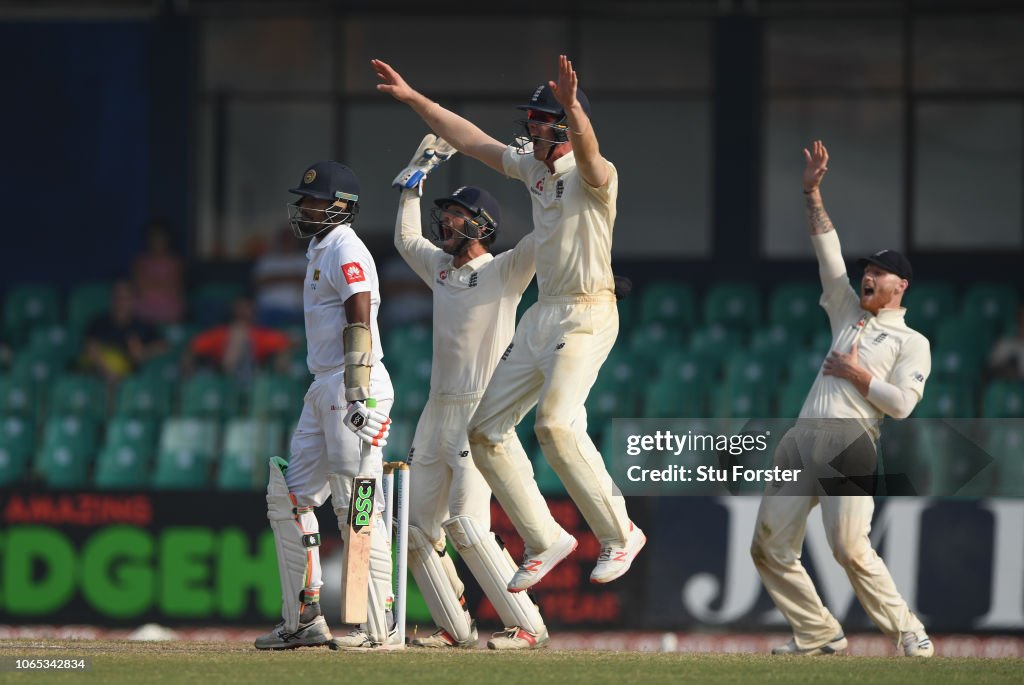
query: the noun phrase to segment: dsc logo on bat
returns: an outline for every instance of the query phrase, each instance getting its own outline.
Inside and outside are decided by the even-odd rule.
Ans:
[[[354,499],[352,510],[352,519],[351,523],[353,530],[358,531],[370,524],[373,511],[374,497],[376,483],[375,479],[369,478],[357,479],[354,489],[353,495]]]

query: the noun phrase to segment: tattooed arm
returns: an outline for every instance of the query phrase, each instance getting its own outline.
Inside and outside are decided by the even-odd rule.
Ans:
[[[820,191],[820,183],[827,170],[828,153],[821,140],[815,140],[811,150],[803,149],[806,164],[802,180],[807,212],[809,232],[819,265],[819,273],[823,289],[822,305],[828,313],[833,326],[833,333],[847,318],[859,316],[859,300],[850,286],[837,234],[823,204]]]
[[[806,162],[806,166],[803,175],[803,190],[805,195],[809,226],[810,235],[819,235],[833,231],[834,228],[824,208],[820,192],[820,183],[827,170],[828,153],[821,140],[815,140],[812,146],[813,151],[803,150]]]

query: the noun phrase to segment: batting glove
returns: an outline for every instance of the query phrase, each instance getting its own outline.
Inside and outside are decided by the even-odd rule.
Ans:
[[[392,186],[404,189],[416,188],[419,195],[422,196],[422,184],[428,175],[441,164],[449,159],[456,153],[456,149],[446,141],[434,134],[427,134],[423,139],[408,166],[399,173],[392,182]]]
[[[391,421],[389,417],[373,408],[376,403],[372,400],[367,400],[365,404],[361,401],[356,401],[349,404],[343,421],[345,425],[357,435],[359,439],[374,446],[382,447],[386,445],[390,429]]]

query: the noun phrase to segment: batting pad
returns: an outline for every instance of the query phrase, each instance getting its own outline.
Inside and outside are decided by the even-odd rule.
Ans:
[[[301,593],[305,587],[319,581],[318,547],[320,539],[317,520],[312,510],[299,516],[280,468],[271,460],[267,493],[268,517],[274,536],[282,593],[282,615],[286,631],[295,633],[298,629],[302,604]]]
[[[467,516],[457,516],[445,521],[442,525],[450,539],[499,615],[506,627],[517,626],[535,635],[540,634],[545,628],[539,609],[532,601],[526,592],[508,593],[507,586],[517,568],[508,553],[499,546],[490,531],[482,530],[473,519]]]
[[[371,544],[369,593],[366,630],[367,634],[374,643],[383,644],[387,641],[389,631],[388,612],[394,602],[392,579],[392,559],[390,543],[382,516],[374,514],[374,528]]]
[[[440,556],[423,531],[411,525],[408,529],[409,541],[409,566],[414,578],[437,625],[447,631],[456,641],[462,642],[470,639],[472,629],[469,619],[459,600],[464,588],[456,573],[453,563],[448,555]]]

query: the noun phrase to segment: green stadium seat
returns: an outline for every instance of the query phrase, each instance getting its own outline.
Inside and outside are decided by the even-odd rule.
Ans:
[[[43,444],[36,456],[35,471],[50,487],[81,487],[89,483],[89,472],[98,449],[99,435],[99,422],[89,419],[70,416],[55,417],[48,419],[44,427]]]
[[[137,374],[126,378],[122,381],[118,389],[115,410],[115,415],[161,420],[171,414],[173,388],[156,375]]]
[[[752,350],[734,352],[726,361],[724,378],[726,385],[761,387],[773,387],[777,385],[781,376],[781,367],[772,357]]]
[[[33,349],[38,349],[60,362],[64,367],[78,356],[81,346],[80,341],[66,328],[59,324],[53,324],[38,327],[32,330],[29,339],[28,348]]]
[[[790,383],[805,386],[805,392],[809,390],[821,368],[825,357],[824,353],[817,351],[802,351],[794,353],[787,365],[786,377]]]
[[[25,418],[4,413],[0,425],[0,487],[15,484],[27,477],[34,448],[34,435],[32,423]]]
[[[250,412],[253,417],[275,420],[296,420],[301,413],[305,394],[308,389],[306,385],[288,376],[273,374],[259,374],[253,383]]]
[[[157,440],[156,423],[150,419],[120,415],[110,420],[107,425],[106,437],[104,443],[106,447],[130,446],[142,451],[144,455],[150,456],[155,448]]]
[[[46,347],[30,347],[16,353],[12,366],[11,375],[17,379],[31,381],[35,390],[42,390],[65,368],[64,359],[60,353]],[[36,399],[42,399],[42,393],[36,392]]]
[[[623,384],[636,385],[645,382],[649,376],[652,369],[646,361],[631,354],[623,349],[614,348],[602,365],[598,377],[598,382],[605,380],[612,381]]]
[[[1024,461],[1021,457],[1024,453],[1024,421],[997,421],[990,431],[986,446],[988,453],[997,461],[995,496],[1024,498]]]
[[[818,353],[820,360],[824,359],[831,349],[832,345],[832,335],[829,326],[826,325],[812,336],[809,348],[812,351]]]
[[[774,323],[766,327],[757,328],[751,338],[750,349],[779,367],[786,365],[791,358],[794,351],[800,348],[799,339],[794,336],[789,328],[782,324]]]
[[[385,461],[407,461],[409,451],[412,445],[416,427],[416,419],[407,420],[393,419],[393,421],[387,443],[383,451]]]
[[[950,320],[940,325],[937,334],[937,338],[932,350],[932,373],[937,379],[972,381],[981,373],[991,342],[991,337],[983,330],[973,326],[966,325],[960,320]]]
[[[637,416],[639,387],[632,384],[623,385],[608,377],[598,380],[591,389],[585,403],[588,419],[588,423],[592,428],[591,432],[598,432],[609,422],[615,418],[623,418]]]
[[[160,435],[156,463],[151,483],[155,489],[195,489],[207,487],[211,482],[210,475],[215,456],[218,452],[218,421],[189,417],[173,417],[164,421]]]
[[[769,303],[769,319],[771,323],[784,326],[795,340],[806,340],[821,327],[827,328],[827,318],[820,306],[821,287],[818,283],[804,282],[790,282],[778,285],[772,292]]]
[[[718,324],[697,329],[694,333],[689,348],[690,352],[703,361],[701,362],[710,369],[713,376],[717,377],[725,359],[741,348],[742,344],[741,338],[738,332]]]
[[[47,442],[37,456],[36,470],[48,486],[58,488],[80,488],[88,485],[93,454],[80,452],[76,448],[73,443],[57,442]]]
[[[185,448],[168,450],[159,450],[157,458],[156,467],[152,476],[151,484],[155,489],[174,490],[191,490],[202,489],[210,485],[211,461],[204,455],[196,451]]]
[[[538,448],[536,437],[534,430],[536,412],[533,408],[520,422],[515,428],[516,434],[518,435],[521,446],[527,455],[534,454]]]
[[[654,366],[661,357],[674,351],[684,349],[682,330],[677,326],[658,321],[640,323],[633,328],[628,344],[628,348],[633,358],[649,368]]]
[[[640,307],[641,317],[640,322],[660,322],[677,328],[686,329],[693,326],[697,322],[696,305],[696,299],[692,288],[689,284],[674,282],[654,282],[645,287],[642,294]]]
[[[113,287],[111,283],[97,282],[79,284],[73,289],[68,298],[67,324],[74,335],[80,337],[92,321],[99,316],[109,312],[112,298]]]
[[[97,420],[72,416],[51,416],[45,423],[43,433],[43,440],[44,446],[62,444],[72,447],[77,453],[94,455],[99,446],[100,424]]]
[[[227,422],[225,426],[224,453],[218,464],[217,483],[218,488],[224,490],[253,490],[265,487],[267,480],[267,470],[269,459],[282,453],[283,433],[281,422],[253,419],[235,419]]]
[[[32,329],[42,326],[56,324],[59,320],[58,295],[55,286],[44,284],[23,284],[11,288],[4,299],[4,336],[7,341],[16,347],[25,343],[28,339]]]
[[[984,392],[983,409],[982,415],[986,418],[1019,418],[1024,417],[1024,382],[1018,381],[997,380],[990,383]]]
[[[202,327],[195,324],[187,323],[178,323],[165,325],[162,330],[163,337],[168,345],[168,350],[166,354],[178,359],[188,346],[194,336],[202,330]]]
[[[59,376],[51,387],[49,396],[48,411],[51,415],[55,414],[81,417],[89,419],[102,420],[107,416],[107,387],[98,377],[78,374]]]
[[[178,386],[181,375],[181,365],[179,356],[169,353],[165,353],[145,361],[136,375],[141,375],[149,379],[162,382],[169,390],[172,395]]]
[[[109,443],[103,447],[98,455],[94,483],[100,489],[130,489],[148,487],[150,478],[151,453],[129,443],[113,444]]]
[[[308,370],[307,357],[307,348],[303,345],[299,345],[292,348],[288,353],[287,371],[285,375],[307,386],[312,382],[312,376]],[[390,362],[392,354],[388,353],[388,359],[386,363]],[[389,365],[389,372],[393,372]]]
[[[707,410],[705,384],[692,380],[685,380],[667,377],[663,377],[644,388],[643,407],[641,414],[644,418],[702,418],[706,416]]]
[[[405,420],[416,421],[426,404],[429,394],[429,385],[422,382],[412,382],[399,378],[394,380],[395,396],[395,403],[392,408],[391,415],[397,420]]]
[[[189,300],[189,320],[201,327],[206,327],[225,323],[229,317],[232,305],[235,299],[245,294],[246,286],[240,283],[226,282],[228,283],[207,283],[200,286],[191,293]]]
[[[207,460],[211,460],[218,451],[218,422],[214,420],[177,416],[166,419],[161,426],[158,444],[158,451],[162,453],[182,451],[189,451],[197,453]]]
[[[241,395],[235,382],[229,377],[203,373],[194,376],[183,383],[181,391],[181,413],[186,416],[215,419],[224,419],[238,415],[241,402]]]
[[[922,397],[912,414],[916,418],[970,418],[975,416],[974,399],[975,394],[973,386],[970,382],[933,380],[927,383]]]
[[[0,376],[0,417],[8,417],[12,416],[30,420],[35,416],[34,385],[30,380],[5,376]]]
[[[811,387],[811,383],[789,381],[781,387],[776,398],[776,415],[780,418],[797,418]]]
[[[944,322],[956,317],[958,313],[958,302],[955,288],[949,283],[915,282],[907,291],[903,300],[903,305],[907,308],[906,319],[907,325],[930,338],[934,337],[940,325]]]
[[[723,386],[717,387],[712,390],[712,417],[717,418],[767,418],[771,416],[770,402],[771,398],[770,389],[762,385],[745,385],[729,383]]]
[[[704,321],[708,324],[720,324],[743,331],[750,331],[761,322],[761,306],[759,289],[752,283],[718,283],[710,288],[704,298]]]
[[[1007,284],[987,283],[978,283],[969,287],[965,293],[962,311],[964,318],[970,321],[983,321],[988,323],[990,329],[996,334],[1011,334],[1015,329],[1017,319],[1019,302],[1017,290],[1012,286]]]

